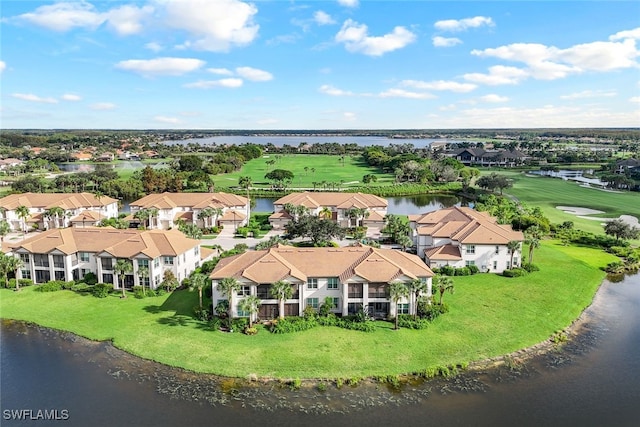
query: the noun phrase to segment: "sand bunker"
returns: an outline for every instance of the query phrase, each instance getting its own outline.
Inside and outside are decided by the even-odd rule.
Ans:
[[[586,208],[578,207],[556,206],[556,208],[561,210],[566,213],[573,214],[580,218],[605,222],[611,221],[615,219],[621,219],[626,223],[632,226],[638,226],[639,222],[638,218],[630,215],[622,215],[618,218],[613,218],[591,217],[586,215],[592,215],[605,213],[602,211]]]

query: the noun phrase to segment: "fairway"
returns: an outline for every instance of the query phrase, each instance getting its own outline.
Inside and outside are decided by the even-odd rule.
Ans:
[[[286,155],[265,155],[260,158],[251,160],[244,165],[240,171],[222,175],[212,176],[217,188],[225,188],[237,186],[239,178],[243,176],[251,177],[253,188],[269,188],[272,184],[264,177],[267,173],[275,169],[289,170],[295,175],[290,187],[305,189],[335,190],[361,186],[363,175],[372,174],[376,176],[378,185],[391,183],[394,179],[394,175],[382,173],[379,169],[368,166],[359,155],[354,156],[322,155],[294,154]],[[274,162],[272,165],[266,162]]]

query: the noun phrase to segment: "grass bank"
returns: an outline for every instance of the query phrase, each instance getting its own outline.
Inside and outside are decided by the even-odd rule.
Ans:
[[[69,291],[46,293],[35,292],[33,286],[18,292],[0,289],[0,317],[34,322],[47,327],[70,331],[94,340],[113,340],[114,345],[135,355],[195,371],[238,377],[254,374],[263,377],[286,378],[349,378],[417,372],[426,368],[473,361],[509,353],[545,340],[557,330],[568,326],[589,304],[605,273],[598,269],[615,258],[594,249],[560,246],[552,242],[545,242],[535,255],[535,261],[542,270],[525,277],[508,279],[494,274],[455,278],[455,294],[444,296],[451,310],[424,330],[394,330],[390,322],[378,322],[376,332],[366,333],[330,327],[321,327],[298,333],[274,335],[262,330],[255,336],[216,332],[191,317],[192,309],[197,303],[197,293],[179,291],[167,296],[143,299],[128,298],[122,301],[115,295],[102,299],[79,295]]]

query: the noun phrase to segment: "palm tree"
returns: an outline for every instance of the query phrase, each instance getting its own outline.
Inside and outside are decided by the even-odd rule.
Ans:
[[[229,321],[232,317],[233,295],[239,290],[241,285],[236,279],[232,278],[224,278],[220,281],[219,281],[216,287],[217,291],[226,296],[229,303],[228,306],[228,317]]]
[[[49,208],[45,211],[44,216],[48,218],[54,218],[54,228],[62,228],[64,223],[60,224],[60,218],[64,218],[64,216],[66,212],[63,208],[57,206]]]
[[[4,266],[7,272],[13,272],[15,277],[16,285],[15,291],[20,291],[19,281],[18,276],[18,270],[24,266],[23,261],[19,257],[13,256],[9,256],[6,260]],[[6,278],[6,271],[5,274],[5,287],[8,282]]]
[[[146,229],[147,220],[149,219],[150,215],[149,210],[144,208],[134,213],[133,217],[138,220],[142,222],[143,225]]]
[[[318,216],[325,219],[331,219],[332,215],[332,209],[327,206],[326,206],[322,208]]]
[[[154,217],[156,220],[156,227],[157,225],[159,212],[158,209],[154,208],[153,208],[149,210],[149,229],[153,229],[154,224]]]
[[[411,302],[413,309],[415,319],[417,316],[417,302],[419,298],[421,293],[428,292],[428,288],[427,283],[419,279],[415,279],[409,282],[407,286],[411,294],[412,301]]]
[[[146,296],[145,289],[145,282],[146,280],[149,276],[149,268],[145,266],[140,266],[142,267],[138,267],[138,271],[137,271],[140,284],[142,287],[142,294]]]
[[[255,295],[250,295],[243,299],[240,303],[240,308],[244,311],[249,312],[249,328],[253,328],[253,318],[256,313],[258,313],[261,304],[261,300]]]
[[[215,215],[214,209],[210,207],[208,207],[201,210],[198,215],[198,219],[202,219],[204,228],[208,228],[210,227],[208,224],[208,219],[209,219]]]
[[[239,186],[247,191],[247,199],[250,204],[250,192],[249,192],[252,185],[252,182],[251,177],[247,176],[243,176],[239,178]],[[250,217],[249,210],[247,213],[247,224],[249,221]]]
[[[292,286],[288,281],[281,280],[272,284],[269,290],[272,297],[279,300],[279,318],[282,319],[284,318],[284,308],[285,300],[290,299],[293,295],[293,290]]]
[[[438,291],[440,295],[439,304],[442,305],[443,297],[444,293],[448,291],[449,293],[454,294],[454,285],[453,281],[450,277],[437,274],[433,280],[433,285]]]
[[[193,290],[197,289],[199,296],[199,306],[202,311],[203,305],[203,290],[206,285],[207,281],[207,276],[200,273],[196,273],[191,276],[190,280],[189,289]]]
[[[533,256],[534,250],[540,247],[541,231],[538,226],[533,226],[528,229],[525,233],[526,238],[525,243],[529,244],[528,263],[532,264],[533,260]]]
[[[399,319],[398,305],[399,301],[405,298],[409,297],[409,289],[404,283],[400,282],[394,282],[390,284],[389,292],[390,294],[390,298],[394,303],[396,308],[395,325],[395,329],[398,330],[398,317]]]
[[[514,256],[516,251],[520,248],[520,242],[518,241],[509,241],[507,244],[507,248],[510,254],[510,268],[514,268],[513,261]]]
[[[21,221],[21,227],[23,232],[26,233],[26,220],[30,215],[29,208],[23,205],[16,207],[16,214]],[[24,239],[24,233],[23,237]]]
[[[1,220],[0,223],[0,243],[3,242],[5,237],[11,230],[10,224],[5,220]]]
[[[115,271],[118,277],[118,283],[121,288],[122,292],[122,298],[126,298],[125,287],[125,278],[127,274],[133,270],[133,267],[131,261],[124,259],[118,259],[114,267],[114,271]]]

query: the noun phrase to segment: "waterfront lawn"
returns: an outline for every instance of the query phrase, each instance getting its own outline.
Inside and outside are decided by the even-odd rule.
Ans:
[[[393,323],[377,322],[376,332],[366,333],[330,327],[318,327],[308,331],[279,335],[270,334],[260,326],[256,336],[214,331],[192,317],[192,309],[197,303],[197,292],[180,291],[161,297],[120,300],[116,294],[104,299],[79,295],[69,291],[46,293],[35,292],[33,286],[18,292],[0,289],[0,317],[27,320],[49,327],[66,330],[96,340],[112,339],[115,346],[139,356],[190,370],[239,377],[255,374],[262,377],[289,378],[347,378],[415,372],[428,368],[472,361],[508,353],[546,340],[556,331],[569,325],[590,302],[604,274],[599,268],[616,258],[601,251],[578,247],[563,247],[552,241],[545,241],[535,254],[535,262],[542,270],[518,279],[488,274],[454,278],[456,293],[444,295],[451,312],[439,318],[426,330],[393,330]]]
[[[227,174],[211,176],[216,186],[223,188],[238,186],[238,181],[241,176],[250,176],[255,188],[270,188],[271,184],[265,177],[268,172],[275,169],[289,170],[295,175],[290,187],[297,188],[314,189],[313,182],[320,183],[324,181],[328,183],[343,184],[334,186],[334,190],[363,185],[361,180],[365,174],[374,174],[377,178],[377,184],[389,184],[393,182],[394,178],[392,174],[381,173],[379,169],[368,166],[359,156],[344,156],[344,165],[340,156],[334,155],[285,154],[277,156],[273,155],[251,160],[246,163],[240,171]],[[274,160],[276,164],[270,165],[266,162]],[[317,190],[322,190],[323,186],[317,186]]]

